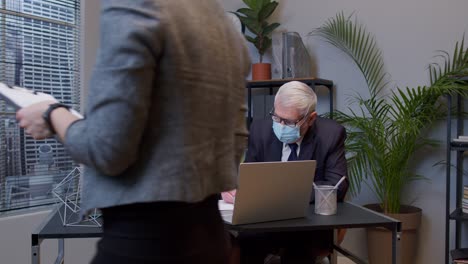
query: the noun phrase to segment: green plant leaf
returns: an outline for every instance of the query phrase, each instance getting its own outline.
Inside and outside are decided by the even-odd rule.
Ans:
[[[247,40],[255,45],[257,41],[255,38],[249,36],[245,36]]]
[[[267,37],[263,37],[262,43],[257,47],[259,51],[259,54],[264,55],[266,51],[266,50],[270,48],[272,44],[272,39]]]
[[[254,34],[256,35],[260,35],[262,30],[262,28],[261,26],[256,19],[253,19],[249,17],[238,16],[241,21],[247,28],[250,31]]]
[[[269,4],[271,3],[271,0],[257,0],[256,10],[260,12],[262,10]]]
[[[254,11],[254,10],[247,8],[241,8],[236,11],[236,12],[244,15],[249,18],[257,20],[258,16],[257,12]]]
[[[262,36],[267,37],[278,27],[281,25],[278,23],[274,23],[272,24],[271,24],[265,27],[262,32]]]
[[[278,5],[278,2],[269,2],[271,3],[267,3],[262,9],[260,9],[258,16],[258,20],[261,21],[268,19],[272,14]]]
[[[259,1],[255,0],[243,0],[243,1],[248,7],[252,9],[256,9],[257,3]]]

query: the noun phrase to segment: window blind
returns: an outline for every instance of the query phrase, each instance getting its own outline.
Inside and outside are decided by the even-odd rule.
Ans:
[[[51,94],[60,101],[78,110],[80,106],[80,60],[79,56],[80,44],[80,0],[0,0],[0,81],[12,85],[20,86]],[[56,139],[36,140],[26,135],[16,122],[14,110],[0,99],[0,211],[4,211],[53,203],[57,200],[51,191],[77,166],[67,154],[63,146]]]

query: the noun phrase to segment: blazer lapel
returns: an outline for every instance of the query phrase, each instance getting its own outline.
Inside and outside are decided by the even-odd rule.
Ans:
[[[272,131],[273,136],[272,134],[271,139],[271,144],[268,144],[268,145],[270,149],[267,149],[265,153],[265,160],[266,162],[271,161],[281,161],[283,147],[283,143],[277,139],[277,138]]]
[[[308,130],[303,139],[301,144],[300,151],[298,159],[301,160],[313,160],[314,154],[316,150],[317,146],[315,138],[315,125],[316,121]]]

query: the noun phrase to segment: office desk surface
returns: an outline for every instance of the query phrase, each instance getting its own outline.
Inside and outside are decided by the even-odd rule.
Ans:
[[[272,232],[317,230],[344,228],[377,227],[384,227],[392,230],[399,222],[382,214],[377,213],[368,209],[349,203],[338,203],[337,214],[329,216],[318,215],[314,213],[314,205],[312,204],[309,208],[308,214],[306,218],[300,218],[278,221],[251,224],[237,225],[232,225],[226,224],[228,229],[243,232]],[[102,237],[102,227],[63,226],[58,210],[55,210],[45,222],[42,226],[38,227],[32,235],[36,236],[40,239],[69,238],[77,238]],[[102,217],[98,220],[102,221]]]
[[[231,225],[227,224],[228,229],[244,233],[273,232],[296,231],[321,230],[343,228],[378,227],[384,227],[391,230],[395,229],[400,230],[400,223],[399,221],[357,205],[346,203],[338,203],[337,214],[328,216],[318,215],[314,213],[314,205],[312,204],[309,208],[308,215],[304,218],[299,218],[279,221],[239,225]]]
[[[36,229],[32,234],[33,237],[37,237],[39,239],[48,239],[71,238],[83,238],[102,237],[102,227],[71,226],[64,226],[61,219],[59,212],[63,208],[56,208],[43,223],[43,224]],[[102,222],[102,218],[99,218],[98,221]],[[77,215],[74,216],[77,218]]]
[[[314,205],[310,205],[307,217],[287,220],[234,226],[226,224],[227,229],[233,231],[237,231],[239,235],[263,232],[286,232],[303,231],[322,230],[342,228],[379,227],[383,227],[392,231],[392,263],[398,263],[398,243],[397,235],[401,229],[401,223],[398,221],[365,208],[349,203],[338,203],[337,215],[328,216],[316,215],[314,212]],[[59,239],[58,256],[55,263],[63,263],[64,255],[64,239],[69,238],[93,238],[102,236],[102,228],[98,227],[70,226],[63,226],[59,212],[59,208],[56,208],[43,223],[32,234],[31,240],[32,246],[31,250],[32,256],[31,260],[33,264],[40,264],[40,245],[42,240],[47,239]],[[349,257],[357,263],[365,263],[351,253],[340,247],[335,245],[335,249]]]

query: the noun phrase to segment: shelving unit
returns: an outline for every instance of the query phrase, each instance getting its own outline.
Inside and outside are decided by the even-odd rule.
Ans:
[[[249,127],[252,120],[252,89],[259,88],[268,88],[269,92],[269,95],[273,95],[278,87],[286,83],[292,81],[299,81],[304,83],[308,85],[315,91],[316,91],[317,86],[322,86],[328,89],[329,101],[330,117],[333,118],[333,81],[324,79],[311,77],[312,78],[301,78],[279,79],[266,80],[252,81],[248,81],[246,87],[248,90],[248,112],[247,123]]]
[[[462,212],[463,185],[463,156],[465,151],[468,151],[468,142],[462,142],[454,141],[452,139],[464,134],[463,117],[462,118],[464,98],[459,95],[455,96],[456,102],[456,135],[452,136],[452,115],[451,111],[448,111],[447,120],[447,146],[446,159],[447,163],[446,168],[446,207],[445,248],[445,263],[450,263],[450,255],[461,250],[468,250],[468,248],[462,248],[461,241],[461,226],[462,222],[468,222],[468,214]],[[452,202],[451,196],[452,190],[451,181],[452,153],[456,151],[456,160],[455,165],[456,177],[454,189],[456,191],[455,208],[451,213],[450,209]],[[455,247],[451,250],[450,245],[451,236],[450,229],[450,225],[451,221],[455,221]],[[448,96],[447,104],[448,110],[452,109],[453,101],[452,96]],[[468,82],[468,76],[456,76],[457,79]]]

